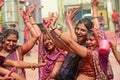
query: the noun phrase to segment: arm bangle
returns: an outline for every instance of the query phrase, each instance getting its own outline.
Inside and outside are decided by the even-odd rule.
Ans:
[[[36,23],[32,23],[32,25],[38,25]]]
[[[52,31],[53,31],[58,28],[53,28]]]

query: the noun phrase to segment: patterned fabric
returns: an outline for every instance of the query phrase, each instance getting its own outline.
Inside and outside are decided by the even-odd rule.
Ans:
[[[63,62],[65,58],[66,55],[65,54],[63,50],[57,48],[57,52],[50,53],[46,51],[43,45],[43,34],[41,34],[41,36],[39,40],[39,45],[38,49],[39,47],[38,51],[39,49],[38,53],[39,51],[38,56],[38,60],[39,58],[38,62],[39,61],[41,57],[46,56],[45,61],[47,61],[47,65],[46,65],[43,67],[39,68],[39,80],[44,80],[49,76],[53,69],[55,64],[55,62]]]
[[[99,54],[99,53],[98,49],[94,49],[96,50],[92,51],[94,65],[95,69],[96,77],[97,80],[106,80],[113,79],[113,73],[110,63],[109,62],[109,58],[108,60],[109,55],[103,55]],[[96,28],[92,29],[94,33],[95,38],[97,41],[98,47],[99,45],[99,41],[105,39],[106,39],[105,33],[101,30],[99,29],[94,29]]]
[[[18,52],[17,49],[19,48],[17,48],[13,50],[9,53],[8,54],[6,57],[6,59],[19,60],[20,60],[18,56]],[[23,77],[25,77],[25,70],[23,69],[16,69],[16,71],[14,71]],[[9,70],[10,70],[14,67],[5,67]]]

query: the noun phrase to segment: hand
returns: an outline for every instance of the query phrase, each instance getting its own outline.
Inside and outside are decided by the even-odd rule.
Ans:
[[[25,23],[29,21],[29,18],[27,12],[23,11],[21,7],[20,9],[20,13],[23,18]]]
[[[12,76],[11,75],[16,69],[17,68],[12,68],[9,73],[5,75],[2,79],[5,80],[10,80],[8,79],[13,80],[14,80]]]
[[[98,0],[91,0],[91,5],[94,6],[98,6],[99,2]]]
[[[79,8],[74,8],[70,11],[67,11],[66,14],[66,21],[69,22],[67,21],[72,21],[75,15],[79,10]]]
[[[38,64],[39,64],[40,67],[45,66],[47,64],[45,60],[45,59],[47,56],[46,54],[45,56],[41,56],[41,58]]]
[[[0,9],[4,4],[4,0],[0,0]]]
[[[54,28],[52,27],[54,27],[57,20],[59,16],[58,13],[52,13],[50,16],[50,27]]]
[[[33,11],[34,11],[36,6],[34,5],[36,4],[31,4],[31,5],[27,7],[27,11],[30,17],[32,15]]]
[[[50,22],[48,18],[44,18],[43,20],[43,24],[44,28],[48,28],[50,24]]]

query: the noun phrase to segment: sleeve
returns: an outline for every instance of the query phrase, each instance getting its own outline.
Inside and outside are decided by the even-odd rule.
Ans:
[[[1,56],[0,57],[0,66],[2,66],[5,60],[5,57]]]

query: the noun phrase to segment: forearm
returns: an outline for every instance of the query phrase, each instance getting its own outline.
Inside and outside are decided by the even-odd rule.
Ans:
[[[40,36],[38,34],[31,23],[28,21],[27,23],[26,21],[26,26],[27,26],[33,38],[34,37],[38,38]]]
[[[30,16],[30,21],[34,28],[34,29],[39,36],[41,33],[41,31],[39,27],[32,16]]]
[[[81,46],[78,44],[76,42],[66,35],[62,33],[57,29],[54,30],[54,31],[63,42],[64,40],[64,43],[68,46],[70,46],[68,47],[72,49],[67,52],[70,52],[74,54],[80,55],[81,57],[85,57],[87,54],[87,48],[83,46]],[[80,53],[80,51],[81,51],[81,52]]]
[[[69,20],[68,19],[67,24],[68,24],[71,36],[71,38],[75,41],[77,41],[77,39],[74,28],[71,21]]]
[[[100,28],[99,22],[98,19],[97,6],[93,6],[92,8],[93,12],[93,19],[94,27],[96,28]]]

